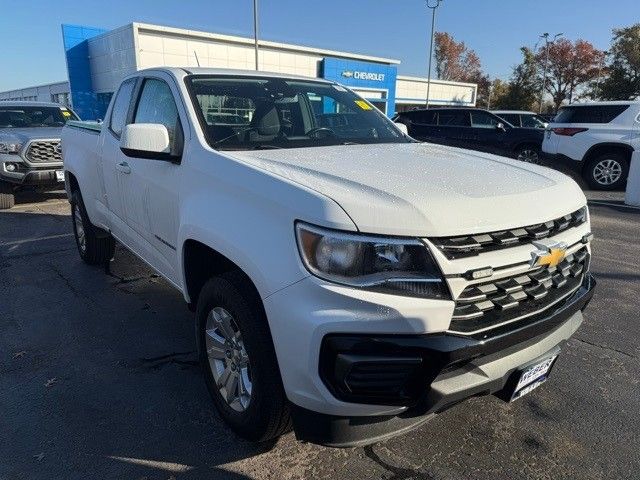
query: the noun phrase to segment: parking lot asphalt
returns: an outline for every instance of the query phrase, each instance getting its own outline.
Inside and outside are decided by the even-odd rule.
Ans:
[[[181,295],[133,256],[119,247],[109,273],[81,264],[72,236],[67,199],[63,192],[23,197],[15,208],[0,214],[0,480],[43,479],[293,479],[564,479],[637,479],[640,471],[640,346],[640,210],[621,207],[621,194],[590,194],[594,239],[592,270],[599,283],[582,327],[564,347],[548,383],[511,405],[492,397],[475,398],[445,412],[413,432],[366,448],[332,449],[297,442],[290,432],[273,445],[256,446],[239,439],[222,424],[212,407],[195,357],[193,314],[188,311]]]

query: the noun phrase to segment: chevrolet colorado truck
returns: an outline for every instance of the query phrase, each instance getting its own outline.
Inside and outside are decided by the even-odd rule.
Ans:
[[[196,343],[208,390],[221,417],[241,436],[258,442],[276,437],[293,427],[298,439],[333,446],[363,445],[409,430],[468,397],[492,394],[511,402],[544,383],[564,343],[583,322],[582,312],[592,296],[595,283],[589,272],[591,231],[585,196],[569,177],[547,168],[487,154],[414,141],[367,101],[339,84],[324,80],[255,72],[194,68],[160,68],[140,71],[124,79],[110,105],[102,126],[69,121],[62,134],[66,187],[71,203],[73,228],[80,257],[88,264],[103,264],[113,257],[115,239],[136,254],[179,290],[195,314]]]
[[[15,204],[15,190],[26,186],[51,187],[61,186],[64,179],[60,146],[61,129],[68,120],[78,120],[77,116],[69,108],[54,103],[14,101],[0,102],[0,209],[9,209]]]

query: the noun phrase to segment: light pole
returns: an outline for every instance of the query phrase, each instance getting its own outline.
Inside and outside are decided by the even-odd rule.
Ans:
[[[544,95],[546,87],[546,80],[547,72],[549,57],[549,45],[555,42],[556,39],[560,37],[563,33],[559,33],[554,36],[552,41],[549,41],[549,36],[550,34],[546,32],[539,37],[545,39],[545,61],[543,71],[543,80],[541,88],[539,106],[539,113],[542,113]]]
[[[258,71],[259,69],[259,58],[258,35],[258,0],[253,0],[254,25],[254,37],[255,59],[255,70]]]
[[[431,73],[431,69],[433,50],[434,35],[435,21],[436,10],[440,5],[443,0],[426,0],[427,7],[432,10],[431,36],[430,43],[430,47],[428,63],[427,91],[426,102],[426,107],[429,108],[430,93]]]

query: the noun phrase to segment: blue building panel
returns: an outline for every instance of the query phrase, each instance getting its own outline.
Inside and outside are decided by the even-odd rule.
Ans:
[[[100,101],[93,90],[91,78],[88,47],[87,40],[106,32],[106,30],[83,26],[63,24],[62,29],[63,42],[65,53],[70,87],[71,101],[75,112],[84,120],[95,120],[99,118],[103,118],[106,110],[104,103]]]
[[[380,91],[386,91],[386,98],[379,101],[386,101],[386,111],[388,116],[393,116],[395,109],[396,86],[397,74],[397,67],[393,65],[343,59],[331,57],[325,57],[321,64],[321,77],[330,80],[335,81],[354,89],[372,89]]]

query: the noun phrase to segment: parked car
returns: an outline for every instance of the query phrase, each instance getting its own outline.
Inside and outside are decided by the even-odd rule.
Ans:
[[[548,123],[547,119],[533,112],[529,111],[505,110],[493,110],[492,112],[513,126],[527,128],[537,128],[544,129],[547,127]]]
[[[11,208],[14,204],[16,190],[25,186],[60,187],[64,179],[60,147],[60,136],[62,128],[68,120],[79,120],[74,112],[64,106],[52,103],[14,101],[2,101],[0,105],[0,209]]]
[[[126,77],[112,99],[103,126],[72,121],[63,131],[64,168],[79,256],[88,264],[103,264],[112,258],[116,239],[148,263],[181,292],[195,314],[197,348],[206,383],[219,414],[238,434],[256,441],[277,437],[292,425],[299,439],[333,446],[364,445],[410,429],[468,397],[494,393],[509,402],[536,388],[546,379],[564,341],[579,327],[595,284],[589,272],[591,229],[584,195],[574,181],[557,171],[504,158],[415,142],[368,102],[335,82],[291,76],[199,68],[160,68],[140,71]],[[204,107],[231,95],[253,106],[249,127],[208,124]],[[338,113],[349,117],[329,128],[323,118]]]
[[[591,188],[601,190],[611,190],[622,189],[626,183],[633,151],[640,149],[640,101],[619,101],[615,102],[599,102],[569,105],[561,108],[546,132],[543,148],[546,163],[552,166],[569,168],[581,174]]]
[[[544,133],[540,129],[518,128],[514,127],[499,117],[486,110],[473,108],[432,108],[399,113],[394,117],[394,121],[406,125],[410,136],[418,140],[485,152],[514,158],[531,163],[539,163],[540,150]]]

